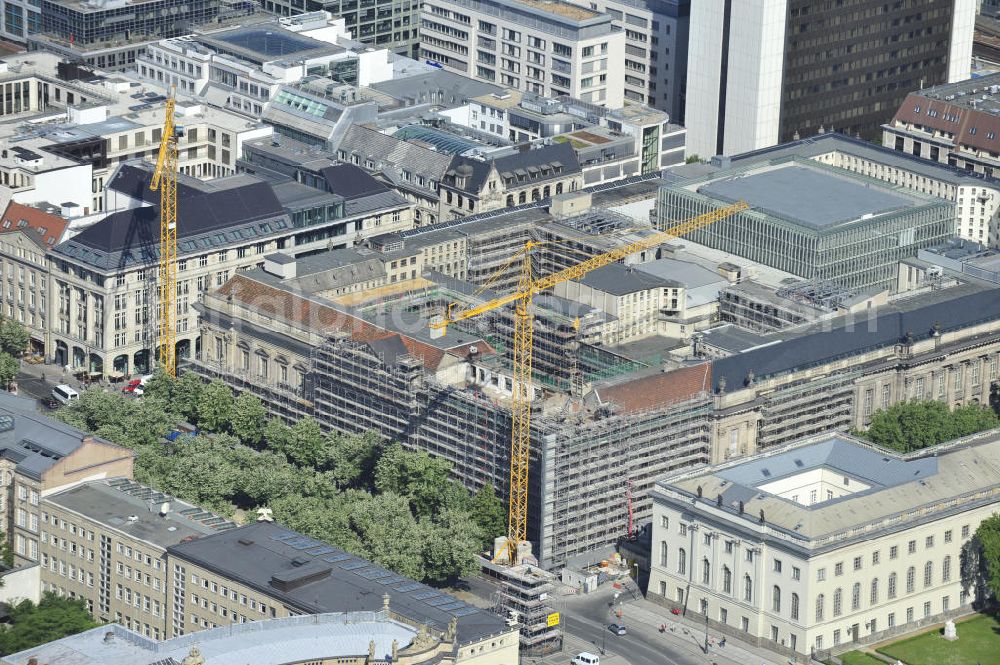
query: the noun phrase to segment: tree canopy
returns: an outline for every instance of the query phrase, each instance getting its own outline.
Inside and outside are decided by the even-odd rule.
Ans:
[[[16,356],[25,351],[28,347],[30,340],[30,334],[24,326],[15,320],[10,318],[3,318],[0,322],[0,351],[12,356]]]
[[[91,618],[84,601],[59,596],[52,592],[46,592],[40,603],[36,604],[28,599],[10,607],[11,624],[0,629],[0,655],[8,655],[99,626]]]
[[[896,404],[875,413],[867,431],[854,431],[858,435],[884,447],[903,452],[913,451],[988,429],[1000,426],[1000,420],[992,408],[976,404],[969,405],[950,410],[946,404],[935,401],[911,401]]]
[[[989,598],[1000,598],[1000,514],[995,514],[980,523],[971,541],[962,550],[962,581],[966,590],[974,589],[978,600]]]
[[[228,516],[267,505],[281,524],[428,583],[444,584],[476,569],[476,555],[506,530],[506,510],[491,486],[472,495],[450,476],[451,464],[422,452],[409,451],[397,444],[384,444],[375,433],[352,435],[324,431],[313,418],[303,418],[290,427],[277,418],[269,418],[259,398],[245,393],[236,398],[222,382],[203,383],[192,373],[174,379],[158,371],[148,383],[144,398],[137,400],[96,390],[84,391],[79,399],[56,412],[56,416],[69,423],[136,451],[135,477],[138,481]],[[163,438],[181,418],[197,424],[200,434],[167,444]]]

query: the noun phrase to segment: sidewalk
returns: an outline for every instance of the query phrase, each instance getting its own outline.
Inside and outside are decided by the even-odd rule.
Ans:
[[[624,603],[624,612],[629,618],[631,624],[640,623],[658,630],[661,624],[666,624],[668,628],[667,632],[684,637],[695,637],[703,646],[705,634],[704,626],[693,620],[680,616],[673,615],[665,608],[642,599]],[[742,665],[787,665],[788,659],[781,655],[749,644],[726,635],[726,647],[718,647],[719,641],[723,636],[709,631],[709,638],[714,640],[716,646],[710,647],[709,652],[714,660],[721,664],[728,661]],[[684,629],[688,630],[688,635],[684,634]],[[670,631],[672,625],[676,630]]]

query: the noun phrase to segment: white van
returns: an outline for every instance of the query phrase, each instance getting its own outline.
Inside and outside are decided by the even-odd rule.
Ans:
[[[600,659],[597,655],[587,652],[581,652],[572,661],[573,665],[600,665]]]
[[[68,404],[72,401],[79,399],[79,393],[67,385],[59,385],[52,389],[51,394],[54,399],[63,404]]]

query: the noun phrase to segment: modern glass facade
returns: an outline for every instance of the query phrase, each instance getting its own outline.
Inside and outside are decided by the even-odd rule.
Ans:
[[[913,205],[898,210],[864,217],[848,222],[818,227],[755,209],[751,199],[749,209],[684,237],[695,242],[741,256],[751,261],[782,270],[807,279],[830,280],[850,289],[891,288],[895,280],[899,260],[916,256],[918,249],[941,243],[952,236],[954,228],[954,209],[948,202],[938,199],[913,195]],[[657,200],[656,217],[658,228],[665,228],[676,222],[728,205],[728,201],[701,194],[695,190],[707,180],[697,184],[667,185],[660,189]],[[883,183],[860,176],[855,179],[864,186],[884,188]],[[725,172],[724,179],[739,176],[741,169]],[[831,170],[830,177],[844,177]]]
[[[150,0],[146,2],[124,4],[105,8],[91,7],[82,3],[72,3],[65,0],[41,0],[41,32],[64,39],[74,44],[89,45],[115,41],[128,41],[145,36],[158,39],[172,37],[190,32],[192,26],[210,21],[220,14],[220,0]]]
[[[347,29],[351,31],[352,38],[363,43],[383,47],[405,55],[417,56],[420,4],[419,0],[265,0],[260,4],[265,11],[282,16],[289,16],[307,12],[324,10],[345,19]]]
[[[880,134],[880,127],[910,91],[945,82],[948,74],[948,60],[955,0],[913,0],[885,3],[868,0],[789,0],[785,39],[780,128],[780,142],[791,141],[796,132],[803,137],[815,135],[820,126],[872,139]]]

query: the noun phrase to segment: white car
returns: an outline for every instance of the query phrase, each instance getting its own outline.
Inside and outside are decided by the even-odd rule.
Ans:
[[[600,659],[597,655],[587,652],[580,652],[572,661],[572,665],[600,665]]]

